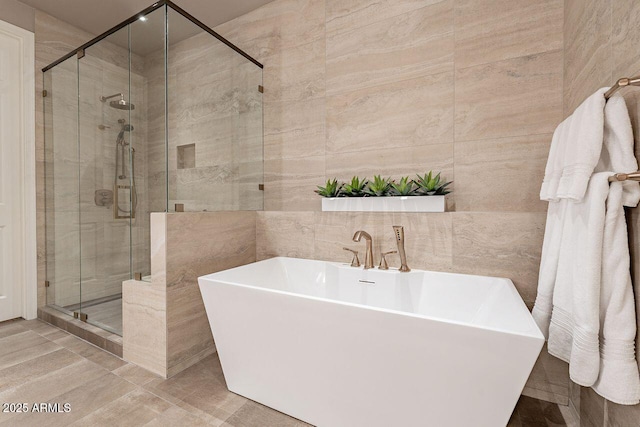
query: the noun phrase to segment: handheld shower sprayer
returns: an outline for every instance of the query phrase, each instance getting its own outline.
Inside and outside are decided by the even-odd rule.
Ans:
[[[399,255],[401,260],[401,266],[399,270],[401,272],[407,272],[411,271],[407,264],[405,249],[404,244],[405,240],[404,235],[404,226],[393,226],[396,241]]]

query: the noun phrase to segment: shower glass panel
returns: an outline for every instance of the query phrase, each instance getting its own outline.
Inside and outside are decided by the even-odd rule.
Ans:
[[[134,278],[150,281],[150,213],[155,212],[173,212],[178,202],[187,211],[258,210],[263,208],[262,121],[262,66],[169,1],[159,2],[43,69],[44,89],[45,177],[46,221],[47,305],[117,334],[122,334],[122,282]]]
[[[262,114],[262,69],[204,30],[174,10],[168,9],[168,100],[169,134],[168,157],[169,189],[169,209],[173,210],[176,204],[182,204],[185,211],[253,210],[263,210],[263,191],[259,190],[263,180]]]
[[[140,110],[130,109],[132,95],[142,93],[142,79],[139,74],[140,62],[135,56],[131,55],[128,47],[129,29],[125,27],[84,50],[84,55],[78,59],[79,103],[80,208],[81,286],[81,305],[70,309],[86,314],[88,322],[118,334],[122,334],[121,303],[122,282],[131,278],[131,236],[140,223],[131,208],[136,200],[130,166],[134,134],[140,131]]]
[[[49,286],[47,290],[47,304],[67,313],[74,314],[67,307],[78,305],[81,299],[80,288],[80,247],[79,172],[78,131],[78,66],[75,56],[64,61],[43,74],[43,86],[48,95],[44,99],[45,168],[46,275]]]

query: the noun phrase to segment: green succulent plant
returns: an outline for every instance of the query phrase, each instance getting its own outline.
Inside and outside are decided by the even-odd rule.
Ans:
[[[313,191],[323,197],[336,197],[338,196],[343,185],[342,183],[338,183],[337,179],[334,178],[333,180],[327,180],[326,187],[317,186],[318,189]]]
[[[391,187],[390,194],[397,196],[408,196],[414,194],[415,189],[414,188],[414,182],[407,177],[402,177],[399,182],[394,182],[396,181],[391,182]]]
[[[431,170],[423,176],[417,175],[418,179],[413,181],[417,186],[416,193],[422,195],[445,195],[450,193],[450,190],[447,190],[447,186],[448,186],[453,182],[451,181],[442,183],[441,180],[440,173],[434,176]]]
[[[386,196],[389,192],[391,188],[391,182],[390,178],[383,178],[379,175],[375,175],[373,181],[369,181],[365,189],[363,190],[366,195],[379,197],[382,196]]]
[[[341,190],[341,194],[348,197],[362,197],[365,195],[364,190],[368,182],[366,178],[361,181],[358,176],[354,176],[350,183],[344,184]]]

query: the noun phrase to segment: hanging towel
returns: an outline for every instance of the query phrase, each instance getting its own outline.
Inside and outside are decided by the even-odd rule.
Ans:
[[[640,400],[640,377],[635,355],[636,316],[629,268],[630,260],[623,206],[636,206],[640,198],[640,184],[632,181],[608,184],[608,178],[615,172],[631,172],[639,169],[633,151],[633,135],[626,105],[622,97],[614,95],[604,108],[603,146],[593,175],[590,179],[583,200],[577,203],[561,198],[549,204],[540,271],[538,293],[532,315],[548,340],[549,353],[570,363],[570,378],[582,386],[593,386],[594,390],[611,401],[622,404],[637,404]]]
[[[640,377],[635,352],[636,320],[635,303],[629,267],[630,263],[627,228],[622,200],[623,196],[623,184],[615,181],[611,186],[606,205],[606,214],[603,245],[603,256],[602,279],[600,295],[600,361],[599,376],[593,387],[596,392],[607,399],[616,403],[626,405],[634,405],[640,403]]]
[[[548,350],[550,354],[569,363],[570,377],[576,383],[585,386],[591,386],[597,381],[600,366],[599,339],[600,288],[605,217],[605,203],[609,189],[608,178],[612,173],[595,173],[589,181],[583,200],[579,202],[563,199],[549,204],[536,302],[532,314],[538,325],[548,339]]]
[[[640,200],[640,182],[628,181],[611,183],[610,189],[606,204],[606,212],[603,242],[603,258],[600,297],[600,370],[598,379],[593,387],[596,392],[607,399],[619,404],[632,405],[640,403],[640,377],[635,353],[636,317],[634,296],[630,272],[630,258],[627,226],[625,217],[624,206],[635,207]],[[609,99],[605,108],[604,146],[596,171],[606,171],[630,172],[638,170],[638,164],[633,151],[633,132],[624,97],[617,95]]]
[[[540,195],[540,200],[555,201],[562,199],[571,199],[579,202],[583,198],[591,175],[599,159],[603,140],[604,109],[606,102],[604,94],[609,88],[602,88],[589,97],[567,118],[556,128],[553,136]]]

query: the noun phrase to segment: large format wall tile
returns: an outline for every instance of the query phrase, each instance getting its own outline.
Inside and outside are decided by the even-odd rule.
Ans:
[[[265,103],[274,102],[292,102],[306,100],[314,98],[323,97],[325,93],[325,38],[280,51],[264,59],[263,81],[265,90],[263,99]]]
[[[605,399],[598,395],[593,389],[586,387],[581,387],[580,400],[580,427],[604,427],[605,418]]]
[[[372,236],[374,262],[378,262],[381,251],[387,249],[382,247],[382,241],[379,237],[384,231],[384,226],[381,214],[372,212],[316,212],[315,217],[315,237],[314,244],[315,258],[320,260],[350,262],[352,258],[351,254],[342,248],[347,247],[358,251],[361,263],[365,263],[365,241],[353,242],[352,237],[357,230],[364,230]]]
[[[314,259],[314,240],[315,236],[314,229],[314,212],[292,212],[265,211],[257,213],[256,234],[256,253],[257,261],[278,256]]]
[[[612,6],[612,24],[612,37],[611,41],[612,49],[613,71],[613,79],[636,76],[640,70],[640,55],[637,48],[640,44],[640,27],[638,24],[640,21],[640,2],[633,0],[616,0],[611,2]]]
[[[453,88],[451,84],[452,72],[437,74],[359,90],[327,98],[327,152],[340,152],[359,151],[364,148],[375,149],[415,146],[451,142],[453,131]]]
[[[256,259],[256,243],[255,212],[204,212],[167,214],[166,292],[167,304],[167,367],[169,376],[193,364],[215,351],[213,345],[213,339],[198,286],[197,277],[252,262]]]
[[[476,141],[460,142],[455,143],[454,159],[456,211],[496,211],[547,212],[547,203],[539,200],[539,193],[550,145],[552,134],[535,135]]]
[[[534,302],[536,294],[539,267],[546,213],[464,213],[458,212],[453,214],[453,263],[455,271],[476,274],[504,277],[512,279],[524,301],[529,304]]]
[[[326,0],[326,20],[327,32],[338,32],[349,31],[391,17],[412,12],[423,7],[443,1],[444,0]]]
[[[333,94],[448,71],[453,68],[453,0],[448,0],[440,3],[343,33],[332,33],[327,35],[327,92]]]
[[[343,153],[327,153],[326,171],[327,179],[337,178],[343,181],[349,181],[354,174],[362,178],[373,178],[374,174],[381,174],[385,177],[399,178],[408,175],[411,179],[416,178],[415,174],[424,174],[430,170],[442,171],[442,177],[450,181],[453,177],[453,143],[425,145],[413,147],[374,149],[368,149],[364,147],[359,151],[355,151]]]
[[[166,299],[166,291],[163,286],[153,283],[130,280],[123,283],[123,358],[159,375],[166,377],[167,358],[166,351],[167,346]]]
[[[567,0],[565,6],[565,20],[564,39],[565,43],[564,76],[564,115],[568,117],[582,101],[596,90],[611,83],[612,76],[610,59],[611,55],[611,1],[599,0]]]
[[[562,49],[563,13],[563,0],[457,0],[455,9],[456,17],[456,67],[461,68],[549,51]]]
[[[317,98],[307,100],[291,102],[269,102],[264,104],[264,152],[265,160],[290,159],[294,158],[324,155],[325,151],[325,103],[324,98]]]
[[[547,53],[539,54],[456,70],[455,135],[456,141],[473,140],[546,133],[551,133],[562,119],[562,50]]]
[[[536,362],[523,391],[524,395],[564,405],[567,405],[569,400],[569,375],[568,364],[548,353],[546,344],[545,344]]]
[[[325,156],[314,156],[291,159],[282,159],[266,160],[264,165],[265,177],[265,210],[296,210],[300,211],[311,210],[320,210],[320,197],[314,193],[318,185],[324,185],[325,179]]]
[[[630,426],[637,425],[640,421],[640,405],[626,406],[628,405],[619,405],[609,401],[606,402],[607,412],[606,425],[614,427],[621,426]]]
[[[289,48],[314,41],[324,37],[325,23],[325,0],[277,0],[269,3],[251,12],[220,25],[215,28],[218,33],[225,37],[259,61],[266,57]]]
[[[382,220],[383,226],[378,237],[381,241],[381,250],[385,252],[397,249],[397,246],[393,226],[403,226],[405,235],[405,248],[407,259],[407,264],[412,268],[433,271],[452,271],[453,244],[452,239],[452,213],[377,213],[378,217]],[[394,254],[387,257],[388,264],[393,267],[400,267],[400,255]]]

